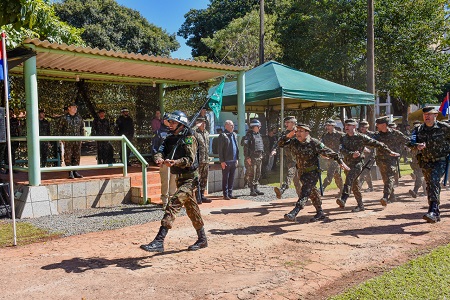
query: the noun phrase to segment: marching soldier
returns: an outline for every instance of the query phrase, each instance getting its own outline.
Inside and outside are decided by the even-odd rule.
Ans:
[[[211,203],[212,201],[204,196],[205,191],[207,187],[208,174],[209,168],[209,133],[206,129],[206,118],[202,117],[198,117],[196,121],[196,126],[192,128],[193,133],[198,143],[199,167],[199,175],[200,195],[196,192],[197,203],[202,205],[202,202]]]
[[[77,112],[77,107],[76,103],[71,103],[68,107],[68,112],[61,118],[60,131],[61,131],[60,136],[84,136],[84,122],[81,116]],[[64,149],[64,161],[66,166],[77,166],[80,164],[81,148],[81,141],[63,141]],[[76,171],[69,171],[69,179],[80,178],[84,177]]]
[[[365,180],[366,182],[367,180],[368,188],[367,192],[372,192],[373,190],[373,185],[372,181],[371,170],[365,168],[359,177],[360,184],[361,188]],[[372,137],[374,133],[375,132],[369,131],[369,124],[366,120],[362,120],[359,124],[359,132],[368,136]],[[370,160],[374,159],[374,149],[370,149],[366,148],[365,150],[364,165],[366,165]]]
[[[323,134],[321,139],[324,145],[332,150],[337,153],[339,152],[340,144],[340,140],[343,135],[346,135],[342,132],[339,132],[335,129],[336,123],[333,119],[328,119],[325,124],[326,132]],[[335,161],[328,160],[327,176],[324,180],[323,187],[323,192],[330,183],[331,184],[333,177],[340,192],[343,186],[343,181],[340,173],[339,166]]]
[[[388,203],[395,201],[394,187],[395,175],[398,171],[399,157],[395,157],[391,156],[391,151],[379,150],[376,154],[375,158],[381,174],[384,185],[383,192],[383,197],[379,200],[383,206],[387,206]],[[405,144],[409,141],[409,138],[399,131],[387,126],[389,122],[388,117],[381,117],[376,119],[377,128],[378,130],[373,136],[374,139],[385,144],[393,151],[400,153]]]
[[[260,133],[261,124],[259,120],[253,118],[249,126],[251,130],[246,135],[244,139],[244,155],[246,162],[249,167],[248,172],[248,182],[250,190],[250,195],[253,196],[263,195],[265,194],[258,189],[259,180],[261,176],[261,170],[262,162],[264,151],[264,146],[263,139]]]
[[[412,190],[410,188],[409,193],[413,198],[416,198],[420,187],[422,187],[424,192],[426,192],[426,184],[423,177],[422,169],[420,168],[417,156],[419,152],[416,147],[411,150],[411,160],[410,165],[413,172],[412,174],[411,174],[415,182],[414,181],[414,186]],[[421,121],[415,121],[413,124],[414,128],[421,125]]]
[[[106,118],[106,114],[105,110],[101,109],[98,112],[98,117],[94,119],[92,129],[91,136],[110,136],[112,132],[111,129],[111,125],[110,120]],[[110,164],[114,163],[114,151],[113,147],[110,142],[106,141],[97,141],[97,158],[98,164]]]
[[[188,216],[197,232],[198,240],[192,245],[187,248],[192,251],[207,247],[208,243],[204,229],[204,223],[202,219],[199,207],[193,194],[197,186],[198,174],[197,147],[197,140],[188,127],[188,119],[185,113],[181,111],[175,111],[165,116],[169,123],[169,134],[163,142],[158,151],[154,156],[154,160],[158,165],[165,164],[170,168],[170,172],[176,175],[177,190],[174,195],[170,198],[165,210],[165,214],[161,221],[161,225],[158,233],[152,242],[148,244],[139,246],[144,250],[151,252],[164,252],[164,240],[176,217],[184,205]],[[178,147],[174,150],[178,142]]]
[[[284,168],[285,179],[280,188],[274,186],[274,191],[278,199],[281,199],[282,195],[289,187],[291,182],[293,181],[298,197],[300,197],[301,189],[301,184],[297,174],[296,165],[295,159],[289,149],[284,149],[284,166],[279,166]],[[286,129],[282,132],[281,136],[286,135],[290,132],[296,130],[296,126],[297,122],[296,118],[293,116],[289,116],[284,118],[284,125]],[[278,147],[278,142],[273,149],[271,155],[275,155]]]
[[[39,109],[39,135],[42,136],[50,136],[50,123],[45,117],[45,110],[43,109]],[[47,141],[41,141],[40,144],[40,157],[41,167],[46,167],[49,149],[49,142]]]
[[[427,186],[427,197],[429,206],[428,213],[423,216],[423,219],[430,223],[435,223],[440,221],[440,213],[439,209],[440,201],[440,189],[441,191],[440,181],[446,170],[445,171],[450,150],[450,125],[446,123],[437,121],[438,111],[432,107],[425,107],[422,109],[424,124],[414,127],[408,146],[412,149],[416,149],[419,151],[418,158]]]
[[[344,161],[351,170],[345,170],[346,178],[340,198],[335,201],[340,206],[338,207],[344,208],[350,193],[350,189],[351,187],[358,205],[351,211],[356,212],[365,210],[360,189],[358,177],[362,171],[364,158],[364,147],[373,147],[378,149],[382,149],[390,153],[391,156],[399,156],[399,154],[392,151],[384,144],[356,131],[357,122],[353,119],[347,119],[345,122],[345,129],[346,135],[343,136],[341,140],[341,153],[344,157]]]
[[[284,215],[284,218],[289,221],[295,221],[297,215],[301,209],[303,209],[309,196],[316,210],[316,215],[309,221],[313,222],[321,220],[325,218],[322,208],[322,204],[319,191],[316,186],[320,176],[319,163],[319,155],[335,160],[339,165],[347,170],[350,170],[343,162],[338,154],[318,140],[309,136],[310,128],[304,124],[297,124],[297,131],[291,131],[287,134],[281,137],[278,143],[279,147],[285,148],[289,148],[295,159],[299,177],[302,184],[301,193],[294,209],[289,213]]]

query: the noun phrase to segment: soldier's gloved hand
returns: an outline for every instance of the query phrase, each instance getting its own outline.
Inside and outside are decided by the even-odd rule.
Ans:
[[[356,158],[362,155],[361,154],[359,151],[355,151],[353,154],[353,158]]]
[[[399,153],[391,151],[390,154],[390,156],[397,157],[401,156],[400,155]]]

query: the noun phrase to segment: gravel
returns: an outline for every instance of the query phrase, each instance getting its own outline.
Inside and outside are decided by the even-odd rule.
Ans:
[[[160,205],[154,204],[143,205],[131,204],[123,204],[118,206],[106,208],[93,208],[81,210],[77,210],[71,213],[67,213],[51,216],[46,216],[37,218],[16,220],[19,222],[24,222],[53,233],[57,233],[63,236],[69,236],[101,231],[116,229],[134,225],[138,225],[161,220],[164,213]],[[255,197],[249,195],[249,189],[240,189],[234,191],[234,195],[240,199],[262,202],[267,202],[277,200],[272,186],[260,185],[259,189],[266,194]],[[295,189],[291,188],[284,193],[283,198],[291,198],[296,197]],[[222,196],[222,192],[216,192],[209,195]],[[180,216],[186,215],[184,208],[180,211]]]

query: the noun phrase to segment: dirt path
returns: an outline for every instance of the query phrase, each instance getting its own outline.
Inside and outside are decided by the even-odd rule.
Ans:
[[[381,191],[381,182],[376,182],[376,192],[365,194],[366,212],[352,213],[350,209],[356,205],[354,198],[349,199],[347,209],[338,209],[331,191],[325,194],[323,206],[328,217],[324,222],[307,223],[315,211],[310,204],[300,214],[299,223],[284,222],[283,215],[292,208],[295,199],[279,200],[268,203],[237,201],[234,205],[203,210],[210,247],[194,252],[186,251],[187,246],[195,242],[196,234],[187,217],[179,217],[166,239],[166,252],[162,254],[150,254],[141,250],[138,245],[150,242],[159,228],[158,222],[111,231],[76,236],[15,248],[0,249],[2,285],[0,299],[226,299],[320,299],[339,292],[349,286],[381,273],[438,245],[448,243],[450,235],[450,206],[447,200],[450,193],[443,190],[441,212],[444,220],[434,225],[425,223],[421,218],[426,209],[426,197],[410,198],[407,192],[409,187],[397,187],[398,201],[383,209],[378,201]],[[402,181],[409,185],[411,181]]]

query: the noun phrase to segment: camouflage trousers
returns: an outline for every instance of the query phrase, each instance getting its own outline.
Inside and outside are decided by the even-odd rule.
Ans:
[[[66,166],[77,166],[80,164],[81,148],[81,142],[64,142],[64,162]]]
[[[250,164],[247,170],[248,170],[247,176],[247,181],[249,185],[257,185],[259,184],[259,180],[261,176],[262,156],[261,154],[261,156],[253,158],[252,156],[251,161],[251,166]]]
[[[351,163],[346,163],[350,168],[350,170],[345,170],[346,178],[345,183],[342,190],[342,195],[347,195],[347,197],[350,193],[350,187],[352,191],[355,198],[359,205],[362,204],[362,198],[360,182],[358,179],[359,174],[360,174],[363,167],[363,161],[359,161],[361,162]]]
[[[417,193],[421,186],[423,189],[425,193],[426,191],[426,185],[423,174],[422,170],[418,164],[419,163],[415,163],[411,162],[410,165],[414,175],[415,179],[413,191]]]
[[[190,178],[182,178],[178,177],[176,181],[177,185],[177,190],[173,196],[171,196],[165,209],[165,213],[163,218],[161,221],[161,225],[171,230],[174,220],[184,205],[186,212],[192,223],[194,228],[197,230],[201,229],[204,225],[201,215],[199,207],[196,200],[194,196],[194,191],[197,186],[198,177]]]
[[[198,170],[199,174],[200,189],[202,190],[206,190],[207,189],[207,185],[209,168],[209,164],[207,163],[200,163],[199,166]]]
[[[343,181],[340,172],[340,168],[337,162],[333,161],[329,160],[331,161],[328,161],[327,174],[326,178],[324,180],[323,185],[323,189],[325,189],[332,181],[334,177],[334,179],[339,190],[342,190],[343,185]]]
[[[360,185],[362,187],[365,181],[366,183],[367,181],[368,188],[371,189],[373,188],[372,177],[371,170],[365,168],[359,177]],[[368,162],[369,158],[366,157],[365,161],[364,159],[364,164],[366,164]],[[369,159],[374,159],[373,157]]]
[[[422,168],[422,172],[424,176],[427,187],[427,193],[428,203],[437,202],[438,206],[440,203],[440,193],[441,189],[440,182],[442,177],[445,173],[445,169],[446,163],[445,161],[439,161],[437,162],[424,162]]]
[[[284,171],[286,175],[285,180],[283,183],[289,187],[291,182],[293,181],[296,191],[297,195],[300,197],[302,187],[302,183],[301,182],[297,171],[296,162],[290,159],[286,159],[286,156]]]
[[[380,172],[383,182],[384,185],[383,190],[383,198],[387,199],[394,200],[395,196],[394,194],[394,190],[395,174],[398,173],[397,166],[397,158],[392,158],[394,159],[376,159],[377,166],[379,167]]]
[[[305,173],[301,173],[299,170],[298,175],[301,184],[301,188],[299,196],[299,199],[305,199],[310,198],[313,205],[316,209],[320,208],[322,204],[320,193],[316,186],[319,179],[320,173],[316,171],[309,172]]]

